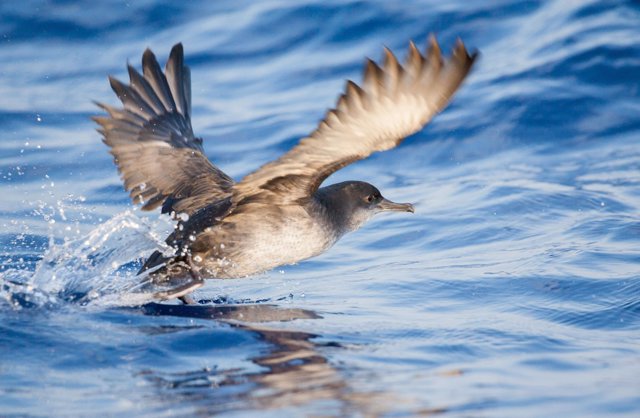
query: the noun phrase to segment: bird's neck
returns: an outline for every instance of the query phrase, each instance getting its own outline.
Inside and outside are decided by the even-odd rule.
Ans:
[[[330,230],[336,235],[336,239],[347,233],[357,229],[352,223],[349,215],[351,211],[345,207],[345,203],[341,196],[333,193],[327,193],[320,189],[314,196],[313,202],[314,202],[312,211],[319,221],[325,223]]]

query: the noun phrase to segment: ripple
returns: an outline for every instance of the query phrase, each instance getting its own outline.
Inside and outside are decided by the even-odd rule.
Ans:
[[[295,2],[197,1],[177,5],[151,1],[107,5],[33,1],[1,5],[0,176],[0,357],[5,359],[0,385],[3,413],[11,415],[94,414],[97,408],[109,415],[251,415],[419,416],[437,412],[457,416],[633,416],[638,409],[639,248],[640,166],[638,3],[631,1],[480,2],[415,0],[400,2],[336,0]],[[328,181],[362,179],[376,184],[391,200],[416,202],[416,214],[380,217],[314,260],[238,281],[212,281],[196,294],[202,305],[148,304],[149,296],[129,294],[141,258],[162,245],[172,225],[163,218],[133,210],[109,155],[88,117],[98,112],[91,100],[116,103],[105,77],[109,74],[126,79],[126,62],[139,65],[141,52],[149,45],[163,62],[172,44],[183,41],[193,83],[193,125],[212,160],[236,179],[283,153],[311,131],[342,90],[345,77],[360,82],[363,57],[380,58],[385,44],[402,57],[410,38],[422,46],[428,33],[434,31],[447,51],[458,36],[482,53],[476,68],[448,108],[425,129],[393,149],[343,169]]]

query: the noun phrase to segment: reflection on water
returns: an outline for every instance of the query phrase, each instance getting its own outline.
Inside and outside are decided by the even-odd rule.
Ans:
[[[375,392],[363,392],[351,386],[341,371],[329,361],[322,351],[334,348],[345,349],[336,343],[317,343],[313,341],[319,335],[290,329],[279,329],[275,323],[304,319],[321,319],[320,315],[310,310],[295,308],[287,308],[266,304],[228,305],[171,305],[151,303],[141,308],[144,315],[174,316],[214,320],[254,334],[268,344],[268,350],[249,360],[260,368],[257,372],[244,373],[239,369],[220,370],[208,368],[184,372],[162,373],[147,370],[142,373],[147,380],[157,385],[160,395],[164,400],[175,396],[175,405],[186,399],[198,406],[198,412],[207,415],[218,412],[233,410],[258,409],[284,409],[288,407],[320,405],[323,411],[331,410],[332,414],[345,415],[357,414],[367,416],[377,416],[397,407],[399,399],[393,399],[389,393]],[[437,412],[424,410],[412,412]]]

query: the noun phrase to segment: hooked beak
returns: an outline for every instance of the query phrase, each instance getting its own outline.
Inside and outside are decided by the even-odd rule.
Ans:
[[[386,199],[387,198],[383,198],[377,205],[380,211],[388,211],[409,212],[414,213],[414,206],[409,203],[396,203]]]

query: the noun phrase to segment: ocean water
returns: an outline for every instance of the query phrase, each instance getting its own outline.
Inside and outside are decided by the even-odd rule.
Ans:
[[[636,1],[348,1],[103,1],[25,1],[0,3],[0,416],[286,416],[601,417],[637,417],[640,413],[640,26],[640,4]],[[166,218],[133,207],[90,117],[99,113],[92,100],[117,104],[106,77],[110,74],[126,80],[126,61],[137,65],[144,48],[151,47],[163,63],[173,43],[183,42],[192,74],[194,131],[204,138],[207,156],[236,180],[284,152],[313,129],[341,91],[345,78],[360,81],[364,56],[379,60],[386,45],[403,58],[410,39],[422,46],[431,31],[448,51],[458,37],[482,56],[450,106],[427,127],[397,148],[340,170],[327,183],[357,178],[377,185],[390,200],[415,202],[416,213],[381,216],[319,257],[246,279],[210,281],[194,295],[203,303],[193,306],[157,302],[130,291],[142,259],[161,245],[172,225]]]

